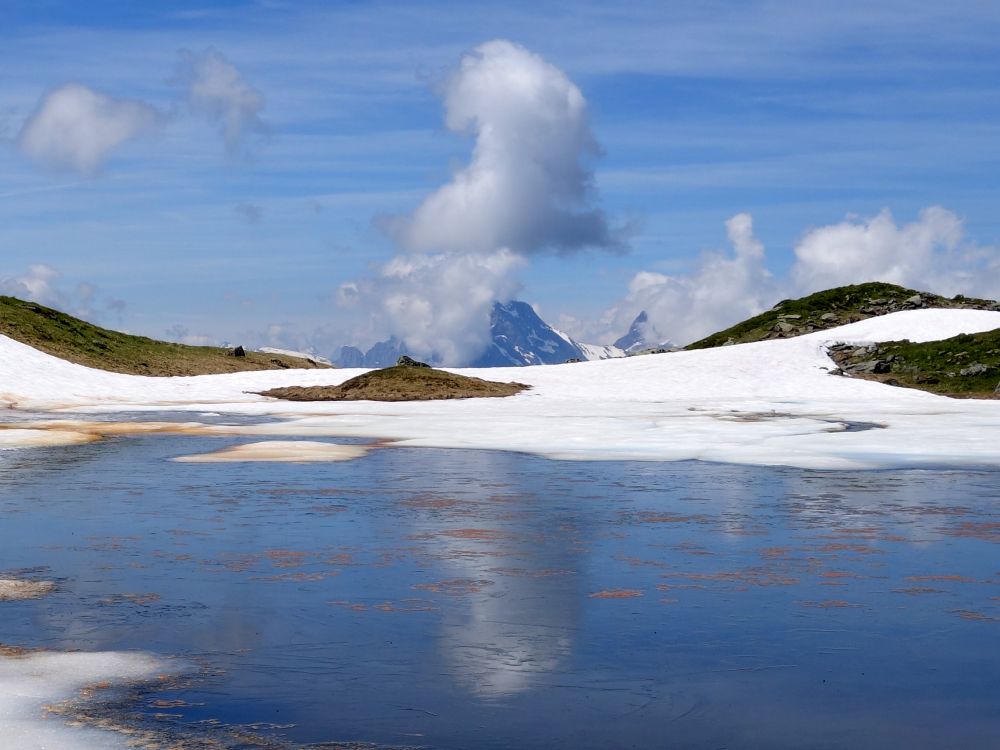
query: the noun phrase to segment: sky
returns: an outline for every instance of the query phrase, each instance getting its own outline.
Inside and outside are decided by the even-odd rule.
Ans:
[[[601,2],[282,2],[278,0],[150,3],[4,0],[0,13],[0,292],[38,300],[122,330],[192,343],[243,343],[335,353],[344,343],[365,346],[393,334],[407,340],[416,353],[457,365],[484,344],[493,300],[526,299],[549,322],[588,343],[607,343],[623,334],[640,309],[649,311],[648,336],[684,343],[789,298],[839,284],[879,279],[939,292],[1000,297],[1000,128],[1000,6],[992,3],[844,2],[635,2],[616,10]]]

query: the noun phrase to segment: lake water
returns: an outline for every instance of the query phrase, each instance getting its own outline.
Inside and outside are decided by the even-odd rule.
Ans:
[[[88,446],[0,453],[0,568],[59,581],[57,592],[42,600],[0,604],[0,643],[66,649],[138,649],[185,658],[188,677],[149,689],[115,707],[120,721],[224,746],[416,746],[438,748],[988,748],[1000,741],[1000,475],[989,472],[909,471],[841,473],[689,463],[563,462],[500,452],[378,448],[360,460],[326,464],[178,464],[167,459],[248,441],[181,436],[125,437]]]

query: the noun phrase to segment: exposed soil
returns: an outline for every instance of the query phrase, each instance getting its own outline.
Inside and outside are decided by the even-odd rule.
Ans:
[[[512,396],[531,387],[517,382],[503,383],[464,376],[426,367],[395,366],[366,373],[351,379],[338,386],[286,387],[266,390],[261,395],[292,401],[323,401],[356,400],[387,401],[391,402]]]

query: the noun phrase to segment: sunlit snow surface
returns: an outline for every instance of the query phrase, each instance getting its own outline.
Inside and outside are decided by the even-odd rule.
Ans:
[[[880,317],[796,338],[705,350],[542,367],[457,371],[497,380],[530,383],[532,390],[511,398],[411,403],[336,402],[293,403],[264,398],[253,393],[277,386],[338,384],[360,372],[356,370],[275,371],[178,378],[149,378],[101,372],[63,362],[0,336],[0,402],[18,409],[89,412],[196,410],[287,418],[284,423],[244,428],[245,433],[281,436],[370,437],[387,439],[408,446],[513,450],[562,459],[701,460],[810,468],[867,468],[996,465],[1000,462],[1000,402],[959,400],[828,374],[833,366],[824,349],[829,343],[897,340],[930,341],[1000,327],[1000,312],[969,310],[916,310]],[[68,427],[54,437],[50,430],[30,431],[0,433],[0,447],[93,439]]]

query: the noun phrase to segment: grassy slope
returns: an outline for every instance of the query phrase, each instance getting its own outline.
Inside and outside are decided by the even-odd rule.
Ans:
[[[816,293],[799,299],[782,301],[770,310],[687,346],[687,350],[720,346],[729,343],[744,343],[772,338],[784,338],[818,330],[823,330],[902,309],[913,309],[918,305],[908,305],[905,301],[918,294],[922,299],[919,307],[1000,309],[994,301],[958,297],[951,299],[882,282],[872,282],[863,284],[840,287]]]
[[[291,387],[272,389],[261,394],[287,400],[302,401],[359,400],[395,401],[431,400],[511,396],[529,387],[518,383],[502,383],[463,376],[426,367],[395,366],[362,374],[345,382],[339,386]]]
[[[242,358],[230,356],[227,349],[176,344],[107,330],[44,306],[12,297],[0,296],[0,333],[61,359],[94,368],[121,373],[160,376],[212,374],[244,371],[295,368],[313,369],[320,366],[307,360],[288,356],[249,352]]]
[[[922,343],[898,341],[880,343],[868,351],[854,353],[850,350],[832,354],[842,368],[861,361],[880,360],[889,368],[887,373],[863,375],[868,378],[906,387],[912,387],[943,395],[968,398],[998,398],[1000,385],[1000,329],[976,334],[964,334],[942,341]]]

